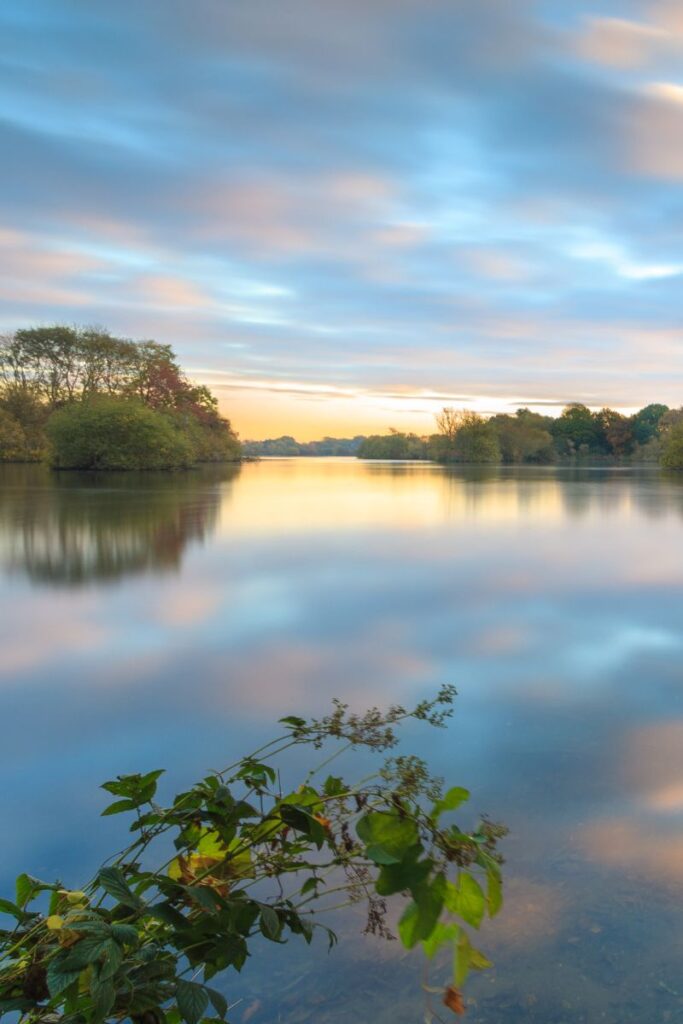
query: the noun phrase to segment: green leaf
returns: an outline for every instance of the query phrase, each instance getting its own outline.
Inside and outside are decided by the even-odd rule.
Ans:
[[[413,901],[409,904],[399,922],[399,935],[403,944],[407,948],[412,948],[421,940],[429,940],[436,927],[443,907],[446,883],[445,877],[439,873],[431,884],[424,884],[416,890]]]
[[[490,869],[487,873],[487,893],[489,914],[492,918],[499,912],[503,904],[502,881],[499,872]]]
[[[321,879],[314,877],[309,877],[303,884],[300,890],[301,895],[304,895],[312,890],[316,890],[319,884],[325,884],[323,879]]]
[[[125,945],[137,946],[139,942],[139,938],[137,930],[133,925],[127,924],[120,924],[116,923],[111,926],[111,932],[114,937],[120,944]]]
[[[120,953],[120,947],[110,938],[97,935],[88,935],[56,958],[60,965],[60,969],[65,972],[82,970],[91,964],[96,962],[112,951],[110,947],[115,946]]]
[[[156,919],[177,929],[181,929],[185,927],[187,923],[186,918],[168,901],[164,901],[153,905],[148,908],[148,913]]]
[[[279,718],[279,722],[290,727],[297,729],[304,727],[306,724],[306,720],[302,718],[295,716],[285,716],[287,717]]]
[[[66,989],[79,977],[81,970],[79,969],[63,970],[59,955],[48,964],[46,974],[47,985],[51,996],[54,997],[60,994]]]
[[[382,866],[377,879],[375,887],[378,895],[385,896],[408,890],[414,895],[415,891],[426,881],[433,867],[433,862],[429,857],[419,862],[415,859],[423,849],[420,844],[409,850],[410,855],[401,862]]]
[[[181,1017],[188,1024],[198,1024],[208,1006],[209,996],[205,988],[199,984],[178,979],[176,983],[176,998]]]
[[[371,812],[360,819],[356,825],[356,833],[366,847],[366,855],[376,863],[385,865],[400,863],[410,848],[417,844],[419,837],[417,826],[411,819],[399,815],[399,813]]]
[[[106,945],[103,951],[104,955],[103,965],[100,969],[100,975],[103,980],[112,978],[118,969],[123,959],[123,952],[122,948],[116,941],[112,939]]]
[[[40,885],[39,881],[25,873],[21,873],[16,880],[16,904],[23,909],[39,889]]]
[[[323,786],[323,791],[326,796],[330,797],[339,795],[342,793],[346,792],[347,788],[342,778],[330,776],[327,777]]]
[[[452,787],[446,793],[443,798],[437,801],[432,809],[431,816],[434,820],[438,819],[442,813],[455,810],[463,803],[469,799],[470,793],[467,789],[460,787]]]
[[[284,823],[295,830],[304,834],[312,840],[319,849],[327,838],[324,827],[311,814],[299,807],[288,804],[282,804],[278,810]]]
[[[123,905],[136,909],[141,906],[141,900],[130,889],[122,871],[115,867],[105,867],[100,870],[98,878],[100,886],[110,895]]]
[[[218,831],[206,829],[200,839],[197,845],[197,852],[204,856],[214,857],[218,859],[224,858],[226,854],[226,847]]]
[[[458,924],[438,922],[428,939],[423,940],[422,944],[426,956],[431,959],[441,946],[458,938],[460,930]]]
[[[453,910],[467,923],[476,928],[480,926],[486,907],[486,899],[479,883],[468,872],[461,872],[458,881],[456,906],[449,905],[449,909]]]
[[[116,992],[115,987],[110,979],[101,980],[97,972],[93,972],[91,979],[91,988],[92,1012],[91,1021],[100,1021],[105,1019],[109,1014],[114,1004],[116,996]]]
[[[399,936],[404,947],[411,950],[417,943],[421,937],[419,933],[419,912],[417,904],[412,900],[406,908],[399,922],[398,926]]]
[[[25,915],[21,908],[7,899],[0,899],[0,913],[11,915],[19,921],[23,919]]]
[[[470,967],[476,970],[484,970],[492,967],[493,963],[480,951],[470,946]]]
[[[273,941],[277,941],[280,935],[282,926],[278,915],[273,908],[263,903],[260,909],[260,927],[263,934],[269,939]]]
[[[225,1019],[228,1009],[228,1002],[224,995],[215,989],[207,987],[206,990],[215,1011],[221,1019]]]
[[[122,799],[111,804],[101,812],[101,816],[108,816],[135,810],[137,805],[133,800],[127,799]]]
[[[472,948],[467,935],[462,929],[459,938],[455,946],[454,957],[454,979],[456,987],[461,987],[469,974]]]

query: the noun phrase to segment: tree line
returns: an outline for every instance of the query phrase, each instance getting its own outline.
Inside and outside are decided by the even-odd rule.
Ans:
[[[228,420],[221,416],[216,399],[205,386],[193,383],[184,375],[170,345],[119,338],[102,329],[57,325],[21,329],[0,339],[0,462],[50,461],[55,467],[114,469],[185,467],[200,462],[239,460],[241,453],[240,443]]]
[[[629,417],[607,407],[596,412],[579,403],[571,403],[556,417],[541,415],[526,408],[518,409],[514,415],[500,414],[487,418],[473,411],[445,408],[436,416],[437,432],[427,437],[395,431],[366,438],[358,448],[357,457],[368,459],[425,459],[443,463],[488,464],[549,464],[565,461],[599,461],[658,462],[668,468],[683,468],[683,409],[672,409],[662,404],[650,404]]]
[[[341,438],[325,437],[321,440],[306,442],[299,442],[289,435],[284,435],[280,437],[261,440],[246,440],[242,442],[243,454],[248,457],[289,457],[308,456],[312,457],[329,456],[354,456],[365,439],[364,435],[358,435],[352,438]]]

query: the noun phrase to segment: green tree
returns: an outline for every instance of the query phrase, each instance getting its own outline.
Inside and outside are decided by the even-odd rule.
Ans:
[[[392,430],[386,435],[372,435],[364,439],[357,450],[357,457],[361,459],[417,460],[427,458],[427,447],[425,442],[415,434]]]
[[[473,411],[444,408],[437,418],[439,432],[431,442],[431,450],[435,459],[445,463],[468,463],[489,464],[501,462],[501,452],[495,428],[492,423]]]
[[[660,423],[665,414],[669,412],[669,408],[665,405],[656,403],[648,405],[635,414],[633,418],[633,434],[636,442],[640,445],[644,445],[658,436]]]
[[[677,470],[683,469],[683,419],[673,424],[664,436],[661,458],[661,463],[665,468]]]
[[[607,447],[603,425],[599,415],[593,414],[588,407],[580,403],[572,403],[565,408],[560,416],[554,420],[551,430],[559,454],[569,456],[585,454],[605,454]]]
[[[24,430],[29,448],[38,456],[46,448],[44,426],[50,412],[68,404],[103,397],[126,399],[135,398],[152,409],[172,415],[184,434],[195,461],[234,461],[242,456],[239,441],[228,420],[220,415],[217,400],[206,387],[189,381],[182,373],[170,346],[151,341],[137,342],[113,337],[103,329],[54,326],[22,329],[0,340],[0,406],[17,419]]]
[[[6,414],[19,424],[24,436],[24,442],[22,446],[24,457],[21,461],[39,461],[44,457],[47,446],[45,427],[48,416],[48,408],[40,400],[33,388],[20,385],[12,385],[0,389],[0,410]]]
[[[48,421],[47,430],[51,448],[50,460],[54,468],[100,469],[115,470],[184,468],[192,463],[194,454],[191,443],[170,417],[147,407],[138,400],[97,397],[91,400],[72,403],[55,412]]]
[[[20,462],[31,461],[27,440],[22,426],[14,416],[0,408],[0,462]]]
[[[495,416],[489,421],[496,432],[503,462],[511,464],[526,463],[553,463],[555,456],[552,436],[545,426],[545,418],[534,414],[526,409],[519,409],[515,416],[502,414]]]

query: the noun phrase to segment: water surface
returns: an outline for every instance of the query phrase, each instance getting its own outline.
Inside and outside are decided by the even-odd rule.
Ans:
[[[481,941],[496,959],[496,970],[467,983],[470,1022],[656,1022],[683,1018],[683,480],[654,471],[545,469],[452,471],[428,465],[293,459],[175,474],[55,474],[38,467],[0,467],[0,697],[4,892],[20,869],[76,885],[121,838],[121,822],[97,817],[104,803],[96,784],[120,772],[167,766],[169,791],[259,742],[283,713],[324,713],[335,694],[357,706],[418,699],[448,681],[458,687],[457,712],[447,731],[415,729],[409,740],[442,775],[473,790],[472,806],[508,823],[506,908]],[[397,947],[359,938],[362,921],[342,922],[346,942],[330,956],[320,949],[270,947],[229,991],[240,1002],[233,1020],[300,1022],[421,1021],[420,964]]]

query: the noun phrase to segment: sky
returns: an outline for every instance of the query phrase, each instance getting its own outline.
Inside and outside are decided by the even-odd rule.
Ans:
[[[120,335],[172,343],[189,375],[210,385],[243,438],[289,434],[305,439],[399,429],[431,432],[434,413],[447,404],[491,413],[526,405],[555,414],[568,400],[629,410],[656,400],[679,406],[683,398],[683,8],[681,0],[255,0],[3,0],[0,11],[0,329],[57,322],[104,326]]]

